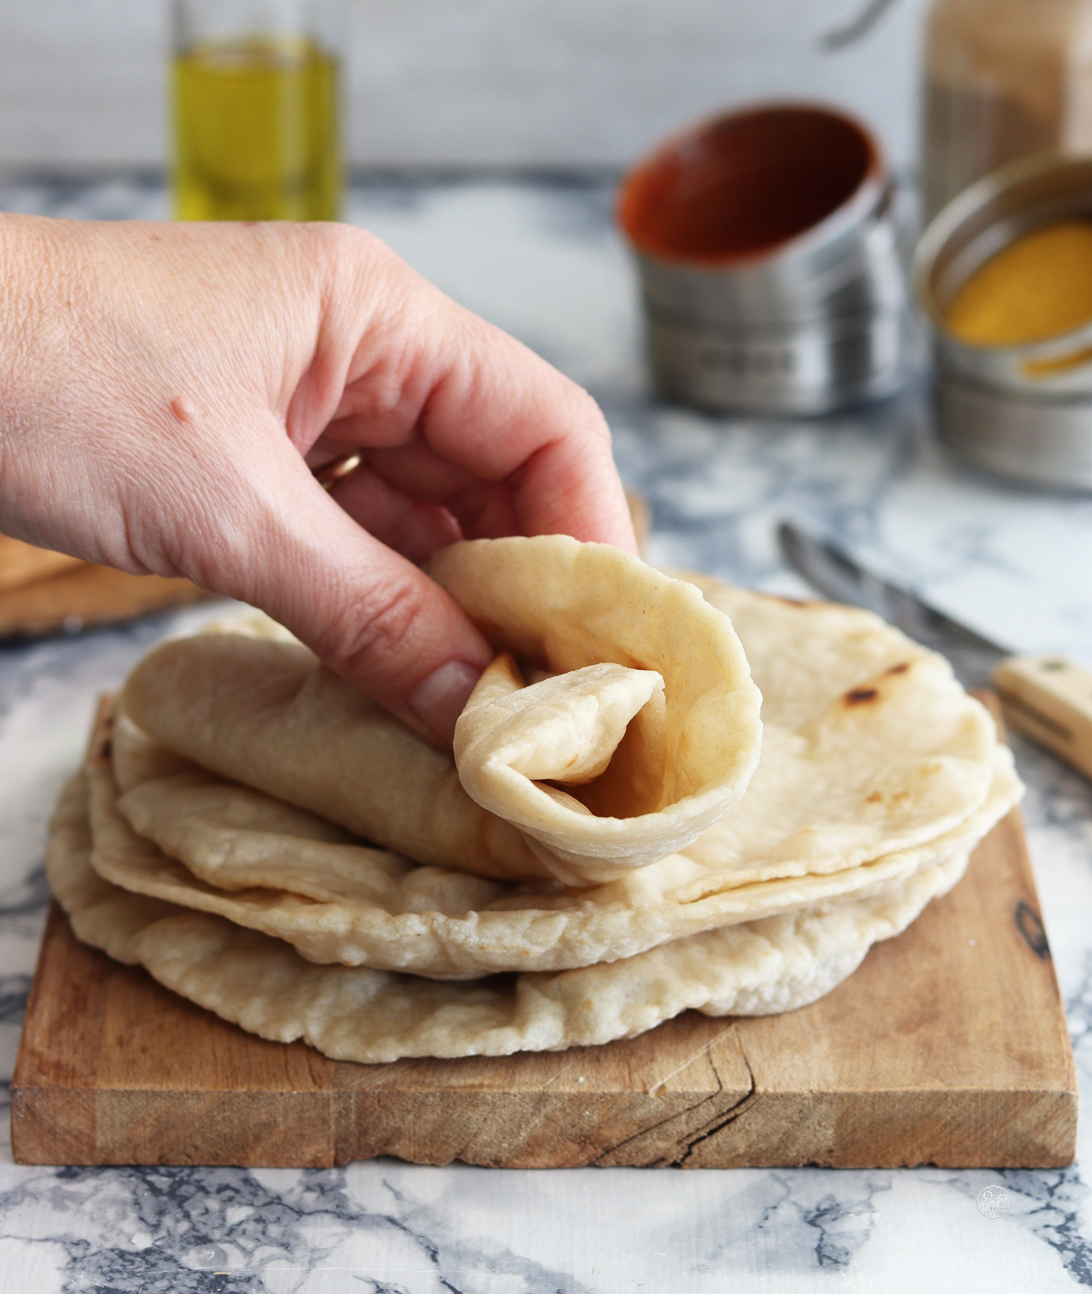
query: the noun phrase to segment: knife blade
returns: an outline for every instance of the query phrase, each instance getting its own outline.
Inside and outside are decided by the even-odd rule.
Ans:
[[[1018,656],[920,599],[914,592],[872,574],[836,544],[809,535],[785,521],[778,528],[778,538],[785,560],[809,583],[827,598],[871,610],[923,645],[947,657],[960,681],[969,688],[996,687],[1009,724],[1053,751],[1087,777],[1092,777],[1092,672],[1060,656]]]

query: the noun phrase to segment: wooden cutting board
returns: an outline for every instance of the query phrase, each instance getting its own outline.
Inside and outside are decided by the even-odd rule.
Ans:
[[[886,1167],[927,1163],[955,1167],[1057,1167],[1073,1162],[1078,1092],[1065,1020],[1017,813],[1013,812],[979,846],[964,880],[899,938],[874,946],[857,974],[813,1006],[772,1018],[713,1019],[690,1012],[636,1039],[600,1047],[511,1057],[364,1065],[330,1061],[306,1045],[265,1043],[174,995],[138,969],[124,967],[77,942],[56,905],[49,915],[11,1088],[15,1160],[51,1164],[202,1164],[326,1166],[383,1154],[434,1165],[457,1160],[504,1168],[617,1165]]]
[[[0,639],[17,639],[78,632],[84,629],[115,623],[203,600],[211,596],[186,579],[132,575],[106,567],[83,563],[49,578],[18,587],[0,590]]]

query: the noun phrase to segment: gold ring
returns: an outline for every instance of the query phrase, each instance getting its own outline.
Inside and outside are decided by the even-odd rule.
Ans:
[[[317,482],[329,493],[335,486],[355,473],[365,463],[362,453],[352,453],[335,459],[319,468],[314,469],[312,474]]]

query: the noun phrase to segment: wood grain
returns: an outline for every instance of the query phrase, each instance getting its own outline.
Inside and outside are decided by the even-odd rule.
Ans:
[[[247,1034],[158,986],[143,970],[124,967],[77,943],[56,906],[49,916],[11,1090],[14,1155],[22,1163],[326,1166],[383,1154],[434,1165],[456,1160],[507,1168],[617,1165],[886,1167],[927,1163],[956,1167],[1055,1167],[1073,1162],[1078,1094],[1064,1015],[1016,811],[979,846],[964,880],[899,938],[874,947],[857,973],[822,1001],[783,1016],[715,1020],[690,1012],[634,1040],[563,1052],[451,1061],[420,1060],[368,1066],[330,1061],[303,1044],[277,1045]]]
[[[54,577],[0,592],[0,639],[31,637],[79,631],[86,628],[117,622],[205,599],[211,596],[187,580],[133,575],[106,567],[84,563]]]
[[[76,570],[84,564],[80,559],[23,542],[0,534],[0,593],[54,577],[65,571]]]

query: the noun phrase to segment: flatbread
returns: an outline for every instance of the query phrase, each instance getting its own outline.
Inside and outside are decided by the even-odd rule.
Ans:
[[[128,889],[215,913],[290,942],[307,958],[453,979],[512,969],[551,971],[624,958],[693,933],[874,891],[974,844],[1019,797],[1020,787],[988,713],[959,687],[946,663],[866,612],[745,593],[702,579],[705,596],[733,614],[764,690],[765,745],[747,792],[731,813],[680,852],[603,885],[564,886],[542,881],[506,886],[370,846],[325,819],[209,773],[159,747],[123,716],[113,735],[113,763],[120,803],[106,771],[97,772],[99,825],[95,867]],[[626,690],[638,676],[637,706],[657,688],[647,672],[620,666],[592,666],[524,688],[512,660],[496,663],[502,705],[544,693],[547,721],[553,722],[551,694],[578,695],[581,676],[593,676],[591,724],[601,721],[604,675]],[[523,752],[559,749],[537,740],[526,710],[514,709],[507,761]],[[495,745],[506,740],[504,716],[490,727]],[[254,674],[238,687],[260,690],[268,681]],[[634,706],[632,697],[621,706],[621,728]],[[221,639],[207,639],[204,648],[231,647]]]
[[[146,656],[129,677],[119,701],[121,712],[158,744],[210,770],[328,819],[359,836],[426,863],[505,878],[549,875],[519,830],[476,805],[461,787],[452,755],[431,745],[364,694],[327,669],[302,645],[232,634],[208,634],[167,642]]]
[[[452,545],[431,557],[425,570],[449,591],[495,647],[529,668],[560,676],[525,688],[519,674],[507,669],[488,671],[457,723],[454,750],[462,785],[474,800],[541,843],[540,857],[570,861],[572,874],[603,881],[619,874],[618,859],[638,867],[680,850],[733,807],[756,768],[761,737],[760,702],[742,646],[728,619],[716,616],[691,585],[662,574],[625,551],[556,535],[471,541]]]
[[[800,604],[699,581],[707,599],[732,616],[763,692],[764,749],[747,790],[732,811],[679,851],[704,866],[694,883],[714,888],[835,871],[925,843],[966,819],[989,794],[997,742],[991,717],[955,682],[947,663],[867,612],[819,603]],[[166,644],[135,671],[122,702],[155,725],[161,742],[212,770],[337,822],[362,838],[424,863],[505,879],[552,876],[570,884],[587,885],[599,876],[596,865],[583,864],[574,878],[556,855],[551,863],[536,841],[469,800],[453,762],[318,664],[300,645],[219,635]],[[529,781],[548,803],[577,791]],[[490,765],[489,743],[481,747],[479,770]],[[598,819],[596,829],[609,833],[618,823]],[[513,693],[516,700],[537,693],[534,685]]]
[[[79,938],[150,972],[166,986],[264,1038],[304,1039],[332,1058],[373,1063],[414,1056],[496,1055],[595,1044],[635,1035],[691,1007],[712,1015],[773,1013],[813,1002],[853,971],[874,941],[897,934],[961,875],[971,848],[1020,795],[1019,784],[987,713],[955,683],[946,664],[867,613],[746,594],[700,580],[708,605],[731,613],[764,693],[765,746],[747,791],[728,814],[678,851],[603,883],[564,884],[555,874],[511,881],[483,875],[473,849],[497,849],[486,865],[507,877],[504,829],[540,864],[552,847],[464,797],[455,815],[462,868],[425,863],[374,844],[375,794],[353,824],[255,789],[254,767],[306,782],[312,755],[342,781],[372,767],[389,791],[429,746],[384,735],[327,684],[298,644],[278,641],[218,635],[182,653],[190,687],[165,705],[153,699],[156,685],[170,686],[171,669],[148,672],[142,701],[186,733],[219,721],[191,685],[228,660],[236,671],[215,696],[259,727],[243,741],[248,760],[215,771],[184,742],[167,749],[134,722],[145,712],[135,705],[114,730],[111,753],[101,733],[82,776],[65,793],[53,824],[46,869]],[[510,652],[485,675],[461,759],[473,776],[498,782],[524,817],[544,799],[614,830],[586,790],[614,771],[654,767],[646,755],[667,739],[670,677],[648,660],[566,661],[497,633],[493,641]],[[425,821],[403,826],[412,842],[431,841],[441,864],[452,847],[442,796],[434,812],[424,796],[413,802]],[[636,729],[644,746],[635,765],[618,758]],[[301,746],[264,751],[262,737],[286,741],[295,725]],[[427,765],[434,790],[455,766]],[[178,716],[196,694],[198,722]],[[271,672],[253,668],[270,651]],[[349,752],[344,768],[330,754]]]
[[[679,940],[612,964],[550,974],[517,974],[455,984],[370,969],[314,965],[283,942],[224,920],[124,892],[91,871],[86,781],[80,775],[65,789],[53,821],[45,862],[49,879],[79,938],[127,964],[142,964],[165,986],[263,1038],[284,1042],[302,1039],[333,1059],[370,1063],[425,1056],[453,1058],[594,1045],[639,1034],[689,1008],[711,1015],[763,1015],[797,1008],[823,996],[857,968],[872,943],[900,934],[930,900],[946,892],[962,875],[968,856],[963,851],[870,898],[739,925]]]
[[[137,666],[125,686],[120,709],[159,744],[213,771],[334,821],[359,836],[421,862],[507,879],[550,877],[569,885],[604,882],[679,850],[730,809],[747,785],[759,758],[761,701],[733,627],[691,586],[663,575],[621,550],[551,536],[455,544],[429,564],[498,647],[512,651],[524,668],[561,676],[521,689],[522,677],[503,697],[490,690],[499,676],[491,670],[459,723],[456,763],[325,668],[300,645],[221,636],[165,643]],[[518,766],[504,762],[505,737],[514,706],[530,719],[540,750]],[[524,768],[564,782],[566,771],[546,754],[551,749],[582,770],[561,789],[520,770]],[[590,689],[586,667],[614,665]],[[596,687],[629,698],[620,705],[603,703]]]
[[[1010,807],[1018,788],[1007,751],[998,748],[993,789],[984,804],[964,822],[931,842],[840,871],[737,886],[730,871],[720,876],[686,856],[675,855],[607,885],[581,890],[507,885],[447,869],[419,866],[390,852],[365,847],[325,820],[199,770],[137,784],[119,798],[107,758],[93,754],[88,763],[95,842],[91,865],[105,878],[126,889],[218,915],[289,942],[309,960],[403,971],[436,978],[466,978],[510,970],[558,970],[618,960],[693,933],[875,893],[975,844]]]
[[[992,718],[953,678],[948,663],[867,612],[820,603],[802,604],[702,581],[705,596],[732,615],[763,692],[764,749],[747,791],[729,814],[680,851],[716,876],[713,888],[838,870],[922,844],[961,823],[984,802],[992,783],[997,738]],[[286,677],[263,678],[260,650],[275,645],[256,643],[240,654],[236,638],[202,639],[185,653],[186,667],[176,677],[160,652],[159,684],[201,694],[203,671],[227,670],[222,693],[249,694],[244,706],[255,727],[250,734],[225,733],[223,747],[205,753],[204,766],[345,825],[355,834],[425,863],[502,876],[520,875],[530,853],[526,837],[503,836],[494,815],[484,818],[452,791],[453,765],[403,726],[380,715],[371,758],[353,707],[378,709],[340,682],[326,693],[328,677],[312,676],[310,663]],[[400,787],[392,772],[395,751],[381,739],[389,732],[427,769],[438,793],[428,802],[426,776]],[[332,780],[363,787],[354,824],[317,804]],[[488,831],[490,847],[520,850],[517,866],[506,868],[502,857],[480,862],[467,856]],[[273,720],[259,702],[261,689],[296,689],[291,706]],[[340,756],[346,744],[352,749],[330,778],[318,779],[312,768],[322,746]],[[253,757],[278,761],[275,774],[235,755],[241,741]],[[167,697],[158,708],[168,721],[185,708]],[[386,796],[364,801],[372,771]],[[293,757],[283,743],[298,730],[299,752]],[[391,844],[390,818],[397,813],[399,844]],[[332,757],[319,763],[324,773],[336,761]],[[477,834],[454,828],[476,823]],[[116,765],[119,786],[130,785]]]
[[[734,872],[741,882],[839,869],[932,839],[973,813],[989,792],[998,740],[993,717],[955,681],[949,663],[868,611],[817,601],[803,602],[731,587],[705,576],[673,571],[696,584],[710,603],[732,618],[763,696],[764,750],[760,765],[739,805],[686,850],[688,856]],[[1013,781],[1014,804],[1023,793],[1018,781]]]

